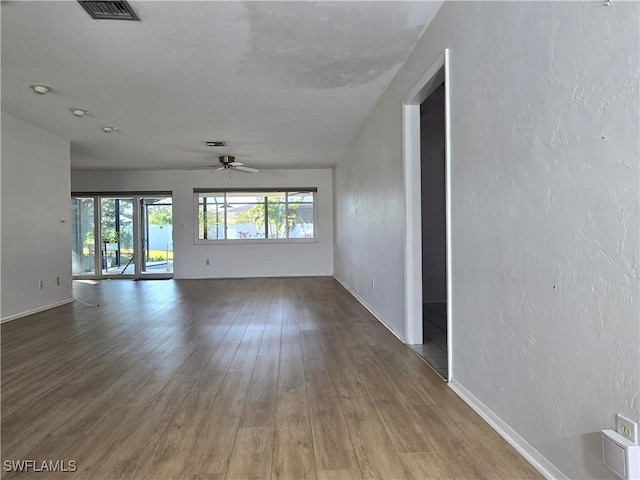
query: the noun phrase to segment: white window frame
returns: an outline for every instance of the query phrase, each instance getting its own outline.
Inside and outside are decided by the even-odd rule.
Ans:
[[[258,188],[231,188],[227,189],[213,188],[202,188],[194,189],[194,244],[199,245],[250,244],[269,244],[292,243],[318,243],[318,210],[317,187],[302,187]],[[226,204],[226,195],[229,193],[245,193],[249,196],[253,193],[259,194],[266,193],[281,193],[285,194],[285,204],[288,205],[288,194],[295,192],[308,192],[312,194],[313,198],[313,237],[305,238],[252,238],[226,239],[203,239],[199,238],[200,228],[199,210],[200,202],[200,195],[205,194],[217,195],[219,196],[224,195]],[[225,208],[224,221],[225,237],[227,233],[227,213]]]

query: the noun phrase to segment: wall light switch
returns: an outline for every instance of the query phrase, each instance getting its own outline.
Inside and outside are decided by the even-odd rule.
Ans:
[[[603,460],[605,465],[621,478],[628,480],[640,480],[640,446],[633,443],[625,437],[612,430],[602,430],[603,454]]]

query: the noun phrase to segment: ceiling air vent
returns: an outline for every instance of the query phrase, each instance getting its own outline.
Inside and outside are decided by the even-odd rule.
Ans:
[[[139,19],[127,1],[79,1],[78,2],[89,14],[92,18],[100,20],[104,19],[111,20],[130,20],[139,21]]]

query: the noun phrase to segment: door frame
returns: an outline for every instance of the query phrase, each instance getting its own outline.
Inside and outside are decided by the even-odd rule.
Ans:
[[[405,96],[402,103],[403,158],[405,205],[405,340],[407,344],[423,344],[422,293],[422,230],[421,205],[421,146],[420,123],[420,105],[436,88],[444,82],[445,90],[445,176],[446,202],[446,265],[447,299],[447,343],[448,369],[447,382],[453,378],[453,343],[452,326],[453,322],[452,295],[451,196],[451,180],[450,75],[449,63],[450,51],[447,47],[426,70]]]
[[[142,215],[143,203],[143,199],[154,198],[160,198],[167,197],[171,198],[172,216],[172,233],[173,231],[173,194],[164,192],[162,193],[149,193],[139,194],[135,196],[137,215],[137,220],[138,228],[136,229],[137,235],[138,255],[138,259],[136,263],[136,279],[166,279],[173,278],[173,269],[169,272],[159,272],[149,273],[143,271],[146,266],[146,258],[142,254],[147,252],[149,244],[148,225],[147,223],[148,219],[147,215]],[[173,235],[170,242],[173,246]],[[148,205],[145,205],[144,209],[148,209]],[[146,232],[143,234],[143,228]],[[169,261],[168,257],[167,262]]]
[[[137,213],[137,199],[135,195],[131,194],[116,195],[101,195],[94,198],[98,207],[98,214],[96,218],[97,236],[95,237],[98,242],[96,246],[102,252],[102,247],[103,243],[101,223],[102,215],[102,200],[107,199],[132,201],[132,232],[133,258],[134,273],[125,273],[109,274],[103,272],[102,263],[102,254],[95,256],[96,267],[96,277],[99,279],[137,279],[140,275],[139,263],[140,259],[139,250],[140,241],[139,228],[140,228],[139,217]]]
[[[146,259],[141,258],[142,246],[141,222],[140,205],[142,199],[152,197],[173,197],[173,192],[162,191],[160,192],[72,192],[70,197],[92,198],[94,202],[94,273],[90,275],[72,275],[73,280],[134,279],[168,279],[173,278],[173,271],[164,273],[143,273],[142,268]],[[100,222],[102,209],[101,200],[106,198],[124,198],[133,200],[133,216],[134,274],[127,274],[107,275],[102,272],[102,235]]]

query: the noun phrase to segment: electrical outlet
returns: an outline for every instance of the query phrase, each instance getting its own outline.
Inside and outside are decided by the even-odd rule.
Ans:
[[[616,414],[616,431],[634,443],[638,445],[638,424],[629,419],[619,414]]]

